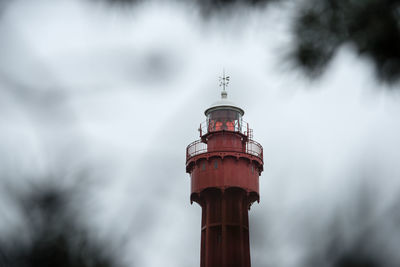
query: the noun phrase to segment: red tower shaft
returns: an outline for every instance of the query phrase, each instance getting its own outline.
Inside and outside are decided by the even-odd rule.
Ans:
[[[248,211],[252,203],[259,200],[259,176],[263,169],[263,151],[261,145],[251,139],[250,130],[244,126],[241,117],[244,111],[227,101],[220,101],[205,112],[208,118],[200,127],[200,133],[201,139],[190,144],[187,149],[186,171],[191,175],[191,202],[196,201],[202,208],[201,239],[201,252],[200,267],[206,267],[235,266],[250,267],[249,225],[248,220]]]
[[[206,190],[202,195],[203,200],[200,200],[202,208],[201,256],[201,266],[241,266],[250,267],[250,261],[249,233],[248,224],[248,212],[249,201],[245,191],[235,188],[230,188],[224,191],[218,190]]]

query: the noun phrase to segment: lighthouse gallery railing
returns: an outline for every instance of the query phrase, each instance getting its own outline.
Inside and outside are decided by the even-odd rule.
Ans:
[[[239,147],[224,147],[223,150],[225,153],[226,151],[233,152],[238,152],[245,153],[258,157],[262,160],[263,156],[263,149],[261,145],[257,142],[253,140],[248,140],[244,149],[243,149]],[[186,158],[187,160],[197,155],[209,152],[217,152],[220,150],[209,149],[206,143],[202,142],[202,140],[196,140],[187,146],[187,151]]]

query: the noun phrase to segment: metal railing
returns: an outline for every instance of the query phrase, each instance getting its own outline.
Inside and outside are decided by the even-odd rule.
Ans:
[[[210,120],[210,123],[209,121],[205,121],[201,123],[199,128],[200,136],[201,137],[211,132],[221,131],[222,130],[234,132],[238,132],[250,137],[252,137],[252,129],[250,129],[248,123],[242,120],[240,120],[231,125],[222,125],[224,124],[218,125],[213,125]]]
[[[236,152],[245,153],[258,157],[262,160],[263,158],[263,149],[261,145],[257,142],[253,140],[249,140],[246,142],[246,146],[244,148],[238,147],[223,147],[223,151],[216,149],[209,149],[206,143],[202,142],[202,140],[196,140],[187,146],[187,153],[186,158],[187,160],[197,155],[209,152]]]

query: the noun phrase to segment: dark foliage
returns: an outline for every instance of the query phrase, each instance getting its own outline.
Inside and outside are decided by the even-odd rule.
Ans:
[[[293,31],[296,38],[295,50],[294,55],[298,64],[306,70],[310,75],[319,75],[340,46],[345,43],[349,43],[354,46],[358,54],[370,58],[375,67],[378,78],[383,81],[391,83],[397,81],[400,76],[400,34],[398,9],[400,1],[396,0],[365,0],[361,1],[349,0],[308,0],[299,10],[299,15],[294,22]]]
[[[393,83],[399,80],[400,76],[400,18],[399,14],[400,0],[305,0],[298,6],[297,15],[294,21],[292,29],[296,40],[291,57],[295,59],[296,64],[313,78],[324,72],[325,68],[341,45],[348,43],[353,45],[359,55],[368,57],[375,67],[378,80],[389,83]],[[259,7],[274,0],[199,0],[198,2],[206,14],[215,13],[233,8],[240,8],[244,5],[248,6]]]
[[[327,227],[323,235],[315,235],[311,229],[312,236],[306,241],[318,246],[309,246],[312,248],[304,266],[354,267],[392,267],[399,266],[399,258],[396,253],[398,241],[392,242],[394,240],[398,240],[400,225],[397,221],[397,212],[392,212],[398,209],[400,203],[399,199],[386,208],[377,212],[377,200],[374,185],[360,184],[358,188],[353,191],[354,195],[353,202],[347,202],[347,207],[337,209],[334,216]],[[388,237],[393,237],[394,239],[390,241]]]
[[[71,197],[75,195],[70,191],[62,191],[51,187],[44,189],[36,190],[18,197],[13,196],[19,210],[23,218],[22,224],[24,229],[14,231],[6,237],[0,237],[0,266],[5,267],[106,267],[122,266],[117,261],[115,256],[111,252],[112,250],[105,244],[90,238],[87,232],[78,222],[76,215],[72,211],[70,204]]]
[[[229,12],[236,8],[240,8],[246,6],[251,6],[258,7],[262,6],[267,3],[271,2],[280,1],[278,0],[197,0],[196,2],[203,12],[203,14],[207,16],[213,14],[221,14],[225,10]],[[118,5],[135,4],[144,0],[102,0],[112,4]],[[187,0],[176,0],[184,2]],[[171,0],[169,1],[175,1]]]
[[[94,2],[106,4],[106,7],[109,8],[113,9],[116,8],[117,10],[122,12],[122,13],[126,11],[131,11],[136,5],[145,1],[147,0],[84,0],[87,1]]]
[[[337,259],[333,266],[336,267],[377,267],[382,266],[376,262],[377,261],[370,257],[363,255],[359,255],[356,253],[350,253],[346,255],[342,255],[339,259]]]
[[[278,0],[197,0],[196,2],[202,12],[202,15],[207,18],[213,15],[221,16],[223,14],[229,14],[234,10],[239,9],[245,7],[261,7],[270,2],[280,1]],[[138,3],[149,0],[100,0],[112,5],[122,7],[124,8],[129,6],[133,6]],[[169,0],[172,1],[181,1],[182,3],[189,2],[185,0]],[[101,1],[99,0],[90,0],[93,1]]]
[[[215,13],[227,9],[229,12],[231,8],[240,8],[244,6],[250,6],[259,7],[264,5],[270,2],[277,1],[275,0],[198,0],[197,2],[202,9],[206,15]]]
[[[372,249],[374,241],[371,237],[373,235],[372,230],[368,230],[357,236],[353,242],[354,243],[347,244],[343,241],[343,237],[336,238],[342,234],[336,232],[337,236],[332,238],[332,242],[329,247],[329,251],[327,251],[327,259],[332,262],[332,267],[379,267],[384,266],[382,262],[381,258],[379,257],[382,252],[379,248]],[[389,266],[391,265],[384,265]]]
[[[112,4],[134,4],[140,1],[141,0],[106,0],[106,1],[111,3]]]

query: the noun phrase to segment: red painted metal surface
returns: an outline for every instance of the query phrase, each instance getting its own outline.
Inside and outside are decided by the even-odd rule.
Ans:
[[[263,150],[261,145],[252,139],[252,131],[248,128],[248,124],[235,123],[225,120],[220,125],[218,121],[204,123],[200,125],[200,139],[188,145],[186,152],[186,170],[191,176],[191,201],[199,204],[202,208],[201,245],[201,252],[200,267],[226,267],[231,266],[250,267],[250,257],[248,211],[252,203],[259,200],[259,177],[263,169]]]

